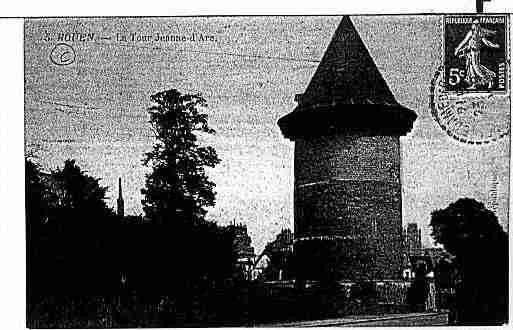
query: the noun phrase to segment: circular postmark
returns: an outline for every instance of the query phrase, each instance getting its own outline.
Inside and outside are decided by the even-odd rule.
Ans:
[[[69,45],[65,43],[57,43],[52,49],[50,53],[50,61],[56,65],[62,66],[72,64],[75,60],[76,55],[74,49]]]
[[[483,144],[495,141],[509,134],[510,127],[509,122],[510,101],[508,95],[489,93],[453,93],[447,92],[444,85],[443,74],[444,69],[442,65],[436,72],[431,82],[430,97],[430,106],[432,115],[442,130],[444,130],[451,137],[461,142],[471,144]]]

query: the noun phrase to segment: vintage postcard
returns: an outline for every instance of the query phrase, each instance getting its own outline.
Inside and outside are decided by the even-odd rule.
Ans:
[[[511,112],[509,14],[431,14],[423,15],[128,17],[88,18],[28,18],[24,20],[26,225],[27,257],[27,328],[76,328],[250,326],[369,326],[502,325],[508,322],[508,244]]]

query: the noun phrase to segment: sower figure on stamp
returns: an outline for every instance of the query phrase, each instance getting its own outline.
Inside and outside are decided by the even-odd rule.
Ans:
[[[481,64],[480,54],[483,45],[493,48],[499,48],[499,45],[486,39],[487,36],[495,34],[496,31],[489,30],[480,26],[479,20],[475,19],[472,24],[471,30],[467,33],[465,37],[456,48],[454,54],[461,57],[465,56],[466,60],[466,74],[465,81],[470,85],[467,89],[475,89],[479,86],[487,86],[491,88],[493,84],[493,78],[497,75],[492,71]]]

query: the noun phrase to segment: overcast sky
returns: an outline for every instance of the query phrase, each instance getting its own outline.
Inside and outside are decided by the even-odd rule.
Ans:
[[[222,163],[208,173],[216,184],[217,204],[207,216],[223,224],[235,221],[245,223],[258,251],[284,227],[293,228],[293,143],[282,137],[276,122],[295,107],[294,95],[304,91],[341,18],[337,17],[225,17],[213,18],[28,20],[25,27],[26,121],[26,149],[37,155],[40,163],[47,170],[62,166],[65,159],[72,158],[91,175],[102,178],[101,184],[109,187],[109,205],[114,207],[117,194],[117,178],[122,177],[126,214],[142,214],[140,190],[144,184],[143,153],[150,150],[153,142],[145,110],[150,104],[149,95],[172,87],[184,92],[201,92],[207,100],[210,125],[218,131],[216,135],[203,138],[203,142],[215,146]],[[419,116],[410,135],[402,139],[403,223],[417,222],[422,226],[424,243],[429,243],[427,226],[431,210],[444,207],[461,197],[472,197],[487,203],[494,176],[498,181],[498,213],[501,223],[507,228],[507,209],[509,136],[486,146],[474,146],[459,142],[448,136],[433,119],[429,105],[429,84],[442,60],[442,16],[358,16],[351,19],[399,103],[416,111]],[[59,33],[95,33],[93,42],[76,34],[74,41],[68,40],[75,52],[75,63],[59,67],[49,60]],[[169,35],[168,41],[131,41],[131,32],[141,36]],[[116,41],[123,35],[128,37],[128,42]],[[500,120],[509,120],[509,113],[504,113]],[[200,42],[200,35],[209,36]],[[177,41],[182,35],[187,41]]]

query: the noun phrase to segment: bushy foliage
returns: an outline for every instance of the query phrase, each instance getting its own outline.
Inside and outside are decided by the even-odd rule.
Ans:
[[[484,206],[484,204],[473,199],[466,198],[462,198],[448,206],[447,208],[433,211],[431,219],[432,236],[436,242],[443,245],[448,252],[461,259],[471,255],[476,248],[480,250],[495,245],[496,243],[505,239],[506,235],[499,223],[495,214]]]
[[[507,322],[508,309],[508,242],[507,235],[502,228],[495,214],[486,208],[483,203],[467,198],[461,198],[444,209],[433,211],[431,220],[432,234],[434,241],[443,245],[447,251],[455,256],[459,280],[456,289],[456,322],[460,325],[497,325]]]
[[[88,175],[78,167],[74,160],[67,160],[63,168],[47,173],[41,172],[38,165],[27,159],[26,164],[27,249],[28,280],[29,298],[38,299],[48,294],[57,295],[65,294],[69,295],[92,294],[101,292],[115,283],[115,273],[111,265],[113,258],[109,244],[109,239],[115,218],[112,210],[107,207],[105,201],[106,188],[99,185],[99,180]]]

